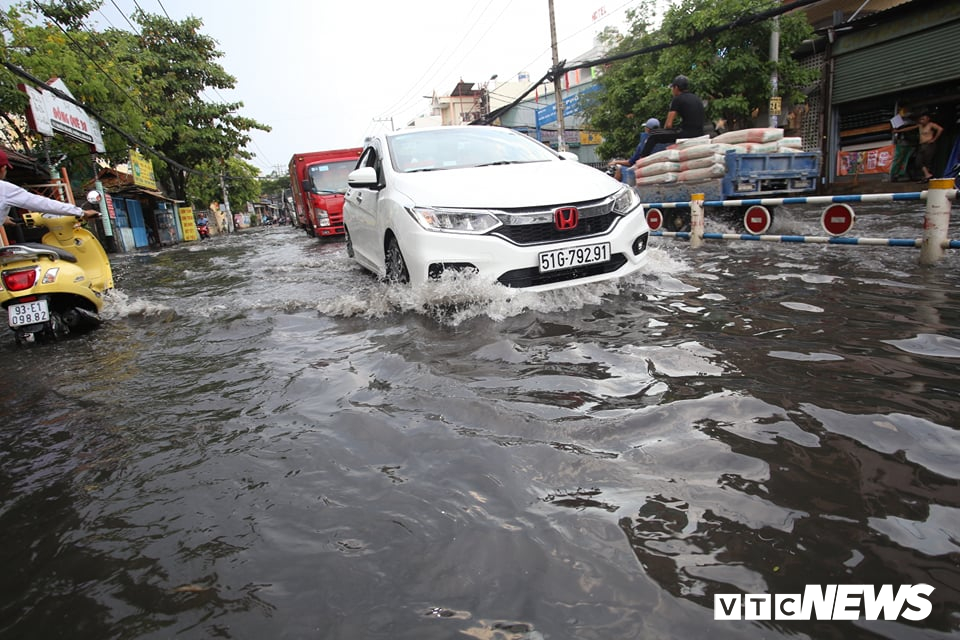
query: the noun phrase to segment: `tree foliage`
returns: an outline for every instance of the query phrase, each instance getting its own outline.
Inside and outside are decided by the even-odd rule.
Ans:
[[[220,175],[229,176],[224,178],[232,211],[236,211],[242,203],[259,201],[261,190],[256,168],[236,157],[231,157],[223,161],[216,159],[204,159],[198,166],[200,172],[187,175],[187,187],[194,201],[202,208],[206,208],[212,202],[224,202],[221,185]]]
[[[89,15],[101,6],[103,0],[61,0],[57,2],[16,2],[0,15],[2,58],[43,81],[59,76],[75,96],[102,124],[108,162],[125,162],[133,139],[144,144],[139,150],[152,159],[157,177],[180,200],[210,201],[206,193],[190,193],[187,184],[202,184],[203,180],[187,181],[192,172],[220,170],[225,159],[230,168],[238,168],[241,181],[258,171],[243,160],[253,157],[244,147],[251,141],[250,130],[270,131],[268,126],[238,114],[243,102],[224,102],[217,91],[234,88],[236,81],[217,61],[222,55],[215,40],[202,33],[203,21],[192,16],[180,21],[138,10],[130,17],[138,30],[133,32],[112,28],[96,31]],[[24,123],[9,114],[26,113],[27,96],[16,87],[26,81],[4,67],[0,71],[0,110],[14,134],[11,143],[36,156],[62,160],[73,175],[90,176],[89,148],[57,136],[47,141],[25,129]],[[109,122],[129,135],[123,135],[103,123]]]
[[[261,190],[261,194],[265,195],[269,195],[278,199],[281,199],[284,191],[291,188],[290,178],[288,172],[278,173],[274,173],[269,176],[260,178]]]
[[[690,79],[692,92],[705,101],[708,120],[725,120],[729,129],[754,126],[752,114],[764,108],[772,94],[770,81],[773,70],[778,74],[779,94],[786,104],[804,102],[803,89],[816,79],[816,72],[802,67],[789,54],[813,33],[803,13],[782,14],[777,21],[769,20],[753,25],[723,30],[711,36],[702,36],[706,31],[729,23],[739,17],[757,13],[779,6],[778,0],[682,0],[666,11],[660,29],[652,30],[652,2],[645,2],[630,15],[630,30],[613,49],[615,53],[630,52],[661,44],[687,42],[613,63],[599,80],[604,89],[588,113],[591,125],[603,134],[604,140],[597,152],[604,158],[627,154],[635,147],[644,122],[650,117],[665,120],[671,96],[669,85],[676,75],[685,75]],[[775,25],[780,29],[779,62],[770,60],[770,36]]]

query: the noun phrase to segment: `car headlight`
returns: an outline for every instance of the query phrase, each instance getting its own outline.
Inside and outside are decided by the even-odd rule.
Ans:
[[[635,190],[629,186],[625,186],[619,192],[614,195],[614,200],[612,209],[614,213],[621,215],[625,215],[634,210],[640,203],[639,197]]]
[[[493,214],[487,211],[416,207],[406,209],[414,219],[424,228],[431,231],[477,234],[483,234],[502,225],[501,221]]]

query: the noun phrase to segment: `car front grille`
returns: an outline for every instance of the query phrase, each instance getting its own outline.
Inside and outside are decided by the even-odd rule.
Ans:
[[[612,211],[612,199],[608,199],[577,205],[579,216],[579,223],[574,229],[557,230],[554,220],[554,208],[530,210],[508,210],[497,214],[503,225],[492,231],[490,235],[497,236],[518,245],[532,245],[559,242],[607,233],[612,228],[619,216]]]
[[[600,263],[541,273],[537,267],[533,267],[509,271],[500,276],[498,280],[503,286],[518,288],[537,286],[578,279],[601,274],[611,273],[619,269],[627,262],[627,258],[621,253],[616,253],[609,261]]]

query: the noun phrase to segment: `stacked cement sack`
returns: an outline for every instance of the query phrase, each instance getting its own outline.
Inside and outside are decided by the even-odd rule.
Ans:
[[[802,142],[800,137],[784,138],[782,128],[753,128],[728,132],[712,138],[708,136],[680,140],[666,149],[640,159],[635,165],[636,185],[684,182],[696,182],[723,177],[726,171],[725,155],[729,152],[742,153],[793,153],[802,150]]]

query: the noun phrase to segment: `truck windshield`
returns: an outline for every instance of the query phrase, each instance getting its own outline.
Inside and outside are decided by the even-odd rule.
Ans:
[[[308,167],[308,175],[311,186],[311,191],[315,193],[345,193],[348,187],[347,182],[347,175],[353,170],[356,160],[348,160],[312,165]]]

